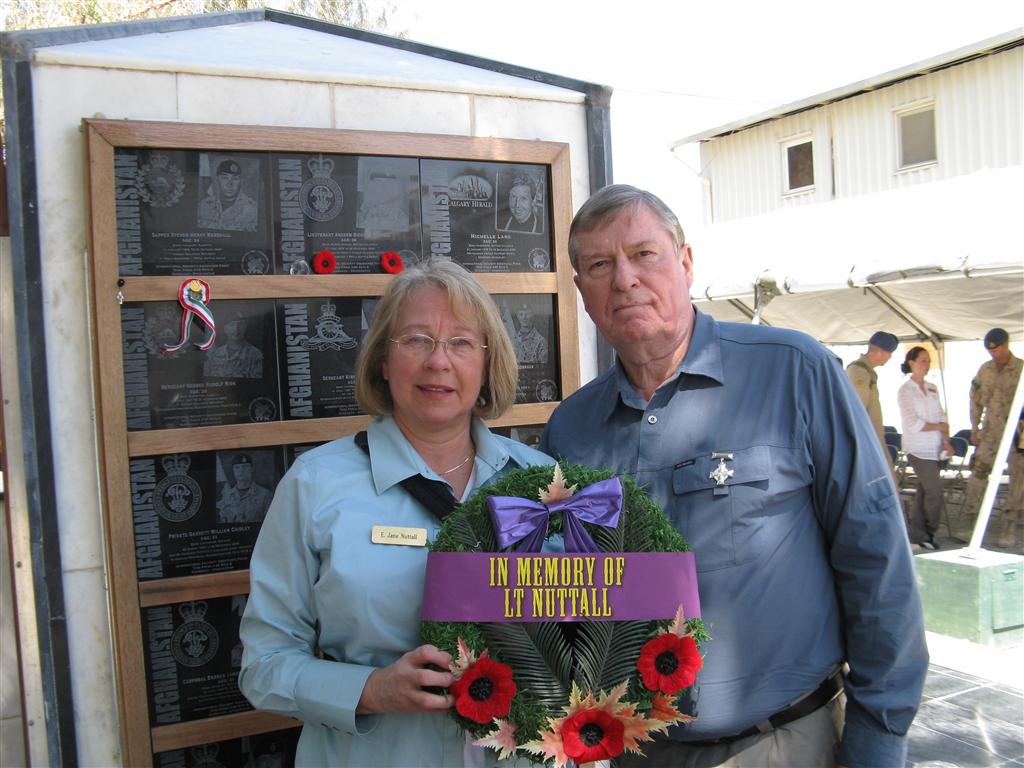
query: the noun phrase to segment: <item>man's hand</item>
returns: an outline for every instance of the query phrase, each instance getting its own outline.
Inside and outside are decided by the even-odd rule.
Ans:
[[[970,439],[971,445],[975,446],[979,445],[979,438],[977,429],[972,429],[971,433],[971,437]]]
[[[453,680],[450,672],[430,669],[429,664],[447,670],[451,661],[451,656],[431,645],[423,645],[405,654],[389,666],[377,669],[368,677],[357,707],[357,714],[376,714],[398,712],[422,712],[443,711],[453,706],[453,699],[450,695],[425,692],[424,687],[448,688]]]

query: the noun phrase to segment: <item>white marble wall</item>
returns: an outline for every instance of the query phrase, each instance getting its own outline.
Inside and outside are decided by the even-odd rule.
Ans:
[[[11,562],[6,544],[8,540],[7,515],[4,498],[0,498],[0,764],[7,768],[23,768],[26,764],[24,722],[20,696],[21,690],[18,669],[18,657],[14,623],[13,587],[11,575]]]
[[[80,762],[84,767],[121,764],[104,559],[91,371],[87,250],[87,209],[82,117],[93,117],[423,132],[549,140],[570,143],[574,208],[587,198],[589,187],[584,107],[579,103],[358,85],[110,68],[37,62],[32,68],[49,386],[53,439],[61,458],[55,466],[74,698]],[[593,328],[582,314],[583,380],[594,377]]]

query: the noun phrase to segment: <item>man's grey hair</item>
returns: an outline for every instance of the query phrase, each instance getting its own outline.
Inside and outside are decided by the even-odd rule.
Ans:
[[[577,237],[611,221],[624,211],[636,212],[641,207],[648,209],[672,238],[676,247],[680,247],[686,242],[683,230],[675,214],[660,198],[650,192],[626,184],[614,184],[602,188],[588,199],[574,216],[569,233],[569,255],[574,270],[578,271],[578,248]]]

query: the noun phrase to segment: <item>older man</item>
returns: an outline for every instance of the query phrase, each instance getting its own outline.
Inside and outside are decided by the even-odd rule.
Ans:
[[[648,749],[647,760],[625,759],[623,765],[668,766],[825,766],[903,766],[905,737],[918,705],[928,661],[921,610],[904,522],[885,458],[838,360],[811,338],[790,330],[717,322],[691,306],[692,254],[675,215],[654,194],[619,184],[600,191],[582,206],[570,229],[570,255],[587,312],[618,353],[618,364],[567,399],[553,414],[540,444],[551,455],[632,475],[649,492],[695,550],[704,621],[713,635],[688,708],[697,717]]]

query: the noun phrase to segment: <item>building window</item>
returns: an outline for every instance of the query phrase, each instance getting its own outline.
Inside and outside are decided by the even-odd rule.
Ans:
[[[897,113],[897,123],[899,156],[898,160],[900,169],[908,168],[937,162],[937,152],[935,130],[935,111],[933,103],[925,107]]]
[[[809,190],[814,187],[813,141],[805,138],[785,145],[784,167],[786,171],[785,188],[786,193]]]

